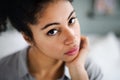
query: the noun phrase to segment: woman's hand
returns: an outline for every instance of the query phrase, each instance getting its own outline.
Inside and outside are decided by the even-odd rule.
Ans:
[[[85,69],[85,65],[84,67],[86,59],[88,50],[88,39],[85,37],[83,36],[79,39],[81,40],[79,53],[76,58],[72,61],[67,63],[66,64],[69,69],[69,70],[72,80],[89,80],[88,77],[87,73]]]

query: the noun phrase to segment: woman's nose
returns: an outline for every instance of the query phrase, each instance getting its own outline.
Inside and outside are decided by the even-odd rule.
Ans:
[[[70,29],[66,29],[65,32],[64,36],[65,36],[64,44],[67,45],[75,44],[76,43],[76,39],[75,32],[73,29],[69,28]]]

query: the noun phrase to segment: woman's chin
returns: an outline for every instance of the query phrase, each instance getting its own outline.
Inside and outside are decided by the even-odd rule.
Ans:
[[[67,57],[69,56],[65,57],[64,61],[68,63],[74,61],[72,60],[76,59],[77,55],[78,54],[71,56]]]

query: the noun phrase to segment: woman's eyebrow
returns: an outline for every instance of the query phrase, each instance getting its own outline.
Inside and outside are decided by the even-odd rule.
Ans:
[[[44,26],[41,30],[43,30],[53,25],[57,25],[61,24],[56,22],[54,23],[50,23]]]
[[[44,26],[41,30],[43,30],[49,27],[50,26],[55,25],[59,25],[61,23],[55,22],[53,23],[49,23]],[[69,20],[71,16],[75,11],[74,9],[70,14],[67,19]]]
[[[76,10],[73,10],[68,17],[68,21],[72,15],[75,11]]]

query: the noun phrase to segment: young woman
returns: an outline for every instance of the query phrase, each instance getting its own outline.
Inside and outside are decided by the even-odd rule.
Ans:
[[[0,80],[100,80],[102,79],[102,75],[101,71],[91,60],[87,58],[88,46],[88,41],[86,37],[85,36],[81,36],[80,31],[80,26],[76,16],[75,11],[71,4],[72,0],[10,0],[4,0],[0,2],[2,7],[0,7],[0,24],[2,27],[5,26],[6,19],[10,19],[9,20],[16,29],[23,35],[24,39],[28,42],[29,46],[23,50],[19,51],[0,60]]]

